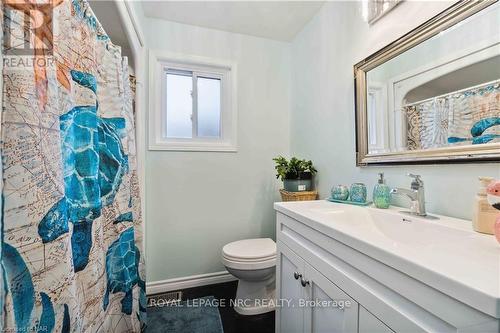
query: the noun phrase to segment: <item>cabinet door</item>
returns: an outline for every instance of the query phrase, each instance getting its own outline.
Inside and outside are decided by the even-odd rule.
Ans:
[[[359,333],[394,333],[392,330],[376,317],[366,310],[364,307],[360,306],[359,309]]]
[[[304,331],[303,310],[299,305],[300,300],[304,298],[304,289],[300,283],[302,277],[304,272],[304,261],[297,255],[282,243],[278,242],[277,283],[277,299],[282,302],[276,311],[277,320],[276,327],[276,332],[281,333],[301,333]]]
[[[334,284],[315,269],[306,263],[305,266],[305,284],[306,298],[310,303],[304,309],[304,326],[306,332],[323,333],[357,333],[358,329],[358,303],[351,298]]]

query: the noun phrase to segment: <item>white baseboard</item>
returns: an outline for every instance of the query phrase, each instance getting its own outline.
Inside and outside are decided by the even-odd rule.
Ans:
[[[226,282],[238,280],[236,278],[226,271],[221,271],[212,273],[183,277],[164,280],[148,282],[146,284],[146,291],[147,295],[151,295],[161,293],[178,290],[195,287]]]

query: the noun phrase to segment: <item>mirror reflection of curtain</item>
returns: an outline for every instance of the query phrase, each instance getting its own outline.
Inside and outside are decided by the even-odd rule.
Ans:
[[[403,111],[407,120],[407,149],[412,150],[445,147],[450,145],[469,144],[478,144],[494,142],[500,142],[500,80],[484,84],[404,106]]]

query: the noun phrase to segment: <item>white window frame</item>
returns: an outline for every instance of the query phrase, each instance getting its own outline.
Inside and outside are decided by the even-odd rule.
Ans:
[[[187,55],[182,55],[162,52],[162,53],[150,50],[149,69],[150,74],[149,91],[150,96],[149,119],[149,150],[185,151],[237,152],[237,118],[236,63],[223,60]],[[220,137],[215,138],[205,137],[181,138],[167,138],[166,133],[166,94],[166,70],[176,70],[193,72],[193,77],[197,76],[213,78],[220,78],[221,84]]]
[[[381,153],[390,151],[388,145],[389,140],[387,127],[388,127],[387,91],[387,87],[381,82],[371,82],[367,84],[367,101],[369,102],[370,95],[374,96],[376,106],[376,110],[367,109],[369,119],[371,123],[368,127],[369,142],[368,144],[370,153]],[[371,143],[373,139],[376,143]],[[373,133],[371,129],[374,129]],[[375,114],[372,113],[375,111]]]

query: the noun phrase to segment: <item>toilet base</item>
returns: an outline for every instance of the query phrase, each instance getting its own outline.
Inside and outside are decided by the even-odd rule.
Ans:
[[[234,310],[241,315],[256,315],[270,312],[275,310],[275,277],[273,273],[273,276],[267,280],[263,281],[251,281],[239,280],[236,295],[234,302]]]

